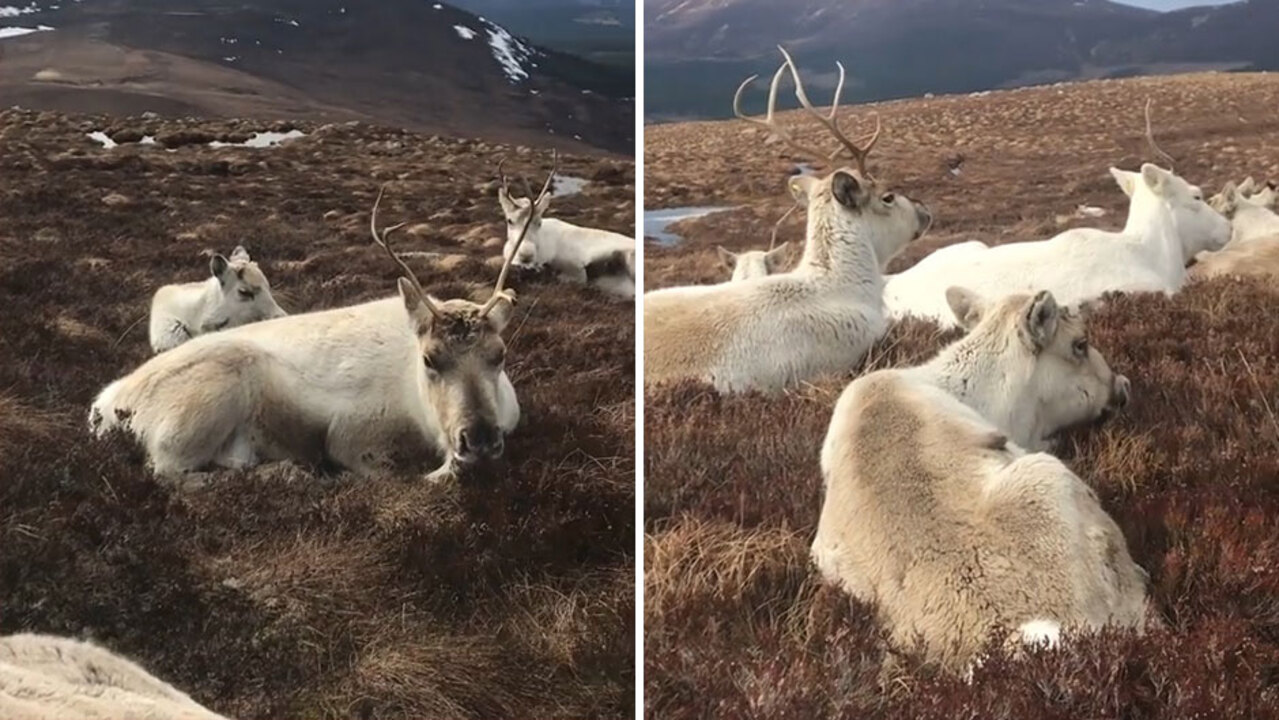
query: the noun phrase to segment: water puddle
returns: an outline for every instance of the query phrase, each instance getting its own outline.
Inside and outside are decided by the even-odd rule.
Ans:
[[[706,216],[714,213],[728,211],[736,208],[731,206],[692,206],[686,207],[652,210],[645,210],[643,224],[645,237],[651,237],[661,246],[668,247],[677,245],[684,239],[678,235],[667,230],[670,225],[682,221]]]
[[[242,143],[228,143],[217,141],[210,142],[209,146],[214,148],[231,147],[265,148],[277,146],[287,140],[305,137],[305,133],[295,129],[284,133],[276,132],[257,132],[249,139]]]

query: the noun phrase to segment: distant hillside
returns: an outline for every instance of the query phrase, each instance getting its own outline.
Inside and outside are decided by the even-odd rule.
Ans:
[[[543,46],[584,57],[593,61],[629,70],[633,79],[635,52],[635,0],[455,0],[458,6],[499,23]]]
[[[86,0],[79,2],[42,1],[4,14],[0,26],[52,29],[0,40],[0,104],[83,112],[187,114],[302,119],[364,119],[418,130],[526,143],[590,147],[633,153],[633,81],[623,73],[570,55],[541,48],[519,38],[500,25],[444,3],[410,0],[353,3],[342,0],[262,0],[230,4],[216,0]]]
[[[861,101],[939,93],[955,93],[1060,81],[1204,69],[1279,69],[1279,48],[1271,39],[1278,24],[1279,2],[1249,2],[1163,14],[1104,0],[796,0],[781,4],[768,0],[657,0],[645,3],[646,119],[655,121],[728,115],[732,91],[746,75],[769,73],[777,64],[776,43],[786,44],[810,72],[830,73],[841,59],[852,77],[848,96]]]

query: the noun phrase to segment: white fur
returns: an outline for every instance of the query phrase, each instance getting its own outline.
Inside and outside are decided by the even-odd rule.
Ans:
[[[728,282],[737,282],[765,277],[781,272],[781,264],[790,243],[784,243],[768,251],[753,250],[735,253],[717,245],[717,251],[721,264],[732,272]]]
[[[236,246],[229,259],[216,254],[210,262],[211,276],[205,281],[162,286],[153,296],[149,319],[149,339],[154,353],[164,352],[202,334],[286,315],[273,298],[266,278],[242,246]]]
[[[888,277],[883,298],[890,317],[898,319],[911,315],[933,320],[948,328],[956,324],[944,297],[946,287],[959,282],[988,299],[996,299],[1009,294],[1050,290],[1062,304],[1072,305],[1097,298],[1108,291],[1176,293],[1186,281],[1185,267],[1199,251],[1220,249],[1229,241],[1230,223],[1205,203],[1199,190],[1164,169],[1148,164],[1138,173],[1110,170],[1132,201],[1126,226],[1121,233],[1087,228],[1073,229],[1044,241],[1012,243],[991,248],[975,241],[939,249],[905,272]]]
[[[0,638],[0,718],[7,720],[227,720],[203,707],[186,695],[129,660],[88,642],[43,635],[19,634]]]
[[[455,441],[440,418],[440,402],[454,390],[429,383],[412,314],[406,309],[407,285],[401,283],[401,296],[336,309],[291,316],[248,325],[199,338],[152,359],[102,391],[90,410],[90,426],[98,436],[118,426],[131,431],[146,448],[156,474],[170,476],[197,470],[208,464],[233,468],[297,456],[295,443],[316,442],[326,457],[360,473],[374,469],[367,456],[380,450],[392,431],[412,428],[446,459],[440,478],[453,470]],[[517,425],[520,411],[514,388],[503,370],[492,387],[483,389],[481,402],[494,405],[497,426],[507,434]]]
[[[617,252],[634,253],[637,245],[632,237],[600,229],[579,226],[554,218],[543,218],[551,196],[547,195],[535,209],[536,216],[511,264],[516,266],[534,268],[550,267],[565,277],[577,282],[587,282],[586,267]],[[503,251],[503,258],[510,258],[528,216],[530,203],[529,198],[511,198],[505,189],[500,189],[499,198],[507,224],[507,239]],[[602,283],[598,285],[611,293],[634,297],[633,278],[628,291],[622,283]]]
[[[836,201],[831,180],[843,176],[854,178],[854,171],[843,169],[821,180],[807,176],[792,178],[790,188],[795,197],[809,207],[804,256],[792,272],[732,283],[655,290],[645,294],[645,380],[652,383],[691,377],[712,383],[719,391],[778,390],[826,373],[842,372],[856,365],[888,326],[883,314],[881,264],[926,230],[932,219],[926,209],[903,196],[884,192],[872,182],[854,181],[856,200]]]

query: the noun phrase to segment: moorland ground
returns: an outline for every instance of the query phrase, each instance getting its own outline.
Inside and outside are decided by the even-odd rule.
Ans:
[[[538,151],[357,125],[299,126],[309,136],[275,149],[210,148],[208,139],[241,139],[256,123],[77,117],[9,110],[0,113],[0,488],[0,634],[26,630],[90,637],[137,660],[217,712],[237,717],[628,717],[633,703],[634,366],[632,305],[539,276],[513,276],[520,299],[507,334],[509,371],[524,414],[499,466],[463,479],[456,491],[423,482],[428,466],[402,466],[365,479],[285,463],[218,475],[206,489],[171,491],[148,474],[142,453],[126,438],[92,442],[85,423],[88,404],[101,387],[149,357],[145,323],[120,339],[160,284],[206,278],[209,252],[244,243],[263,267],[283,308],[293,313],[361,302],[393,294],[397,270],[368,237],[369,211],[380,184],[389,183],[379,216],[387,223],[410,221],[397,244],[428,290],[443,297],[485,297],[496,276],[504,228],[495,195],[494,168],[508,154],[508,169],[540,182],[550,157]],[[591,180],[581,194],[553,200],[553,215],[622,232],[634,227],[634,170],[629,158],[562,156],[561,172]],[[127,137],[153,133],[161,144],[101,149],[84,135],[99,128]]]
[[[1067,435],[1058,453],[1092,487],[1124,531],[1134,558],[1151,575],[1151,600],[1167,627],[1140,637],[1112,633],[1072,640],[1064,649],[1013,661],[993,652],[969,685],[889,652],[870,608],[823,584],[807,559],[822,500],[818,453],[836,397],[850,377],[825,378],[778,397],[722,397],[696,382],[645,390],[645,701],[649,717],[1070,718],[1279,717],[1279,314],[1279,290],[1253,282],[1224,279],[1190,287],[1175,297],[1118,296],[1093,318],[1090,340],[1133,384],[1133,404],[1105,427]],[[997,243],[1044,238],[1075,225],[1122,228],[1128,202],[1106,170],[1111,164],[1131,170],[1148,159],[1141,109],[1153,97],[1156,135],[1184,177],[1213,193],[1228,179],[1279,177],[1279,76],[1216,74],[1103,82],[877,104],[885,129],[870,169],[897,190],[929,204],[937,219],[933,231],[891,264],[899,272],[940,246],[971,239]],[[801,160],[740,121],[653,126],[646,129],[645,208],[722,205],[737,209],[676,225],[685,242],[670,248],[646,243],[646,288],[721,281],[714,244],[735,250],[764,249],[774,223],[791,204],[783,182]],[[913,320],[894,327],[872,352],[863,369],[918,363],[956,336]],[[800,139],[825,140],[814,120],[789,112],[779,122],[803,126]],[[778,241],[802,242],[804,217],[799,212],[782,226]],[[868,106],[844,110],[846,128],[865,127]],[[1080,204],[1104,208],[1101,220],[1075,216]]]

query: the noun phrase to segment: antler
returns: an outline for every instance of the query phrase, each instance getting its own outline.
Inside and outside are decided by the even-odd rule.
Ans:
[[[552,168],[536,198],[529,191],[530,211],[522,227],[519,237],[506,258],[499,275],[492,294],[489,299],[482,307],[480,313],[480,317],[486,317],[497,304],[500,299],[511,297],[503,290],[510,267],[536,216],[533,210],[546,196],[549,191],[558,168],[558,153],[552,149]]]
[[[788,52],[779,45],[784,61],[774,75],[770,86],[767,110],[764,120],[745,115],[740,106],[741,97],[746,87],[757,79],[758,75],[749,77],[740,85],[734,97],[733,107],[735,116],[752,124],[764,127],[793,148],[819,161],[832,162],[843,153],[853,159],[862,175],[869,178],[866,166],[867,156],[878,140],[882,126],[878,114],[876,114],[876,129],[861,144],[851,141],[838,125],[837,114],[846,76],[845,69],[841,62],[836,63],[839,73],[839,78],[830,109],[827,114],[820,113],[811,103],[803,86],[797,67]],[[781,79],[788,67],[794,80],[796,96],[802,106],[816,117],[841,144],[831,152],[824,152],[798,142],[792,134],[779,126],[774,118],[777,95]]]
[[[1148,98],[1145,108],[1146,137],[1154,153],[1168,162],[1170,171],[1174,171],[1176,162],[1174,158],[1159,147],[1154,138],[1151,119],[1151,109],[1154,98]]]
[[[408,223],[403,222],[386,228],[379,234],[376,222],[378,209],[386,187],[385,183],[380,189],[371,213],[370,228],[373,239],[401,269],[404,277],[411,283],[432,315],[438,318],[442,316],[441,312],[425,291],[413,271],[389,246],[385,239],[392,233]]]
[[[798,204],[793,204],[774,225],[768,250],[770,252],[775,249],[778,231],[784,222],[799,206]]]

